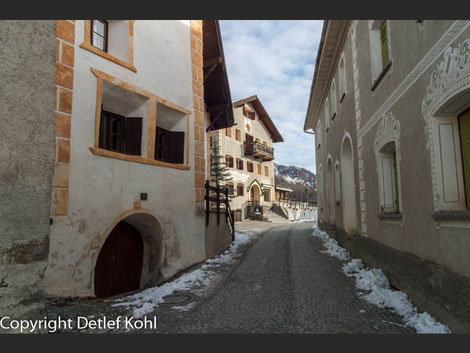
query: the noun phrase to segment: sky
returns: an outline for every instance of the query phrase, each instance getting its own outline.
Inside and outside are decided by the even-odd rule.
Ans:
[[[257,95],[279,131],[283,137],[284,142],[274,144],[275,154],[275,163],[290,166],[303,167],[315,173],[315,152],[314,135],[304,133],[303,129],[314,71],[315,61],[321,35],[323,21],[290,21],[244,20],[242,21],[220,21],[220,25],[232,99],[234,101],[253,95]]]

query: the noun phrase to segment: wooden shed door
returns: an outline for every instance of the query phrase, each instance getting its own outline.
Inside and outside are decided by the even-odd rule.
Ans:
[[[103,298],[136,290],[140,288],[140,279],[142,270],[143,256],[143,241],[139,232],[128,223],[121,221],[111,232],[103,245],[98,257],[95,269],[95,293],[96,297]]]

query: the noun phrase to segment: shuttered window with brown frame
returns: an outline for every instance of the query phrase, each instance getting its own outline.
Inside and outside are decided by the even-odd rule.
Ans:
[[[237,196],[243,196],[244,194],[244,185],[242,184],[237,184]]]
[[[262,174],[262,168],[261,164],[257,164],[257,174],[260,175]]]
[[[264,166],[264,168],[265,176],[269,176],[269,170],[268,166]]]
[[[235,130],[236,134],[236,139],[237,141],[241,141],[241,131],[238,129]]]
[[[156,129],[155,154],[155,159],[158,160],[169,163],[180,164],[184,164],[185,135],[185,132],[181,131],[171,131],[158,127]]]
[[[229,156],[231,155],[226,155],[226,166],[230,168],[233,168],[233,157]]]
[[[141,155],[142,125],[142,117],[127,117],[107,111],[102,110],[100,120],[100,125],[99,146],[100,148],[116,152],[132,155]]]
[[[227,137],[231,137],[232,136],[231,133],[231,128],[225,128],[225,134]]]
[[[253,163],[248,161],[247,164],[247,170],[248,172],[252,172],[254,171],[253,164]]]
[[[244,168],[244,164],[242,159],[237,158],[236,162],[237,164],[237,169],[239,170],[243,170]]]

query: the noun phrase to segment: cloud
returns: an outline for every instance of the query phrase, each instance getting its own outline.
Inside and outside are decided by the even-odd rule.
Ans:
[[[233,101],[253,95],[257,95],[265,107],[284,139],[284,143],[275,144],[275,162],[279,164],[300,166],[315,172],[315,151],[314,136],[303,132],[303,128],[313,76],[316,55],[320,40],[323,21],[261,21],[245,20],[243,21],[220,21],[224,49]]]

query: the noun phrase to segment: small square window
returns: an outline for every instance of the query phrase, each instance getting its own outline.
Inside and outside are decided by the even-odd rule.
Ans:
[[[108,43],[108,22],[103,20],[94,20],[90,22],[92,23],[91,30],[91,44],[95,47],[103,51],[107,52]]]

